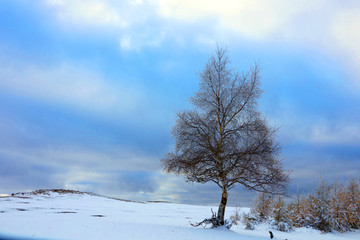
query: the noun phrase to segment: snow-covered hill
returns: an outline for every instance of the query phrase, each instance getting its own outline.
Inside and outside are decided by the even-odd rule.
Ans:
[[[288,233],[278,232],[265,225],[258,226],[256,230],[245,230],[243,225],[234,226],[229,230],[225,228],[213,229],[193,228],[189,222],[198,222],[211,215],[211,207],[166,203],[134,202],[115,199],[82,192],[57,190],[47,190],[21,194],[21,193],[6,197],[0,197],[0,240],[15,236],[24,238],[47,239],[122,239],[130,240],[139,239],[184,240],[188,239],[205,240],[219,239],[224,240],[230,239],[253,240],[260,240],[269,239],[269,228],[273,231],[276,239],[301,240],[308,239],[339,240],[360,239],[360,231],[342,234],[338,233],[322,234],[318,231],[311,229],[301,229]],[[230,207],[227,211],[227,217],[234,213],[235,209]],[[249,209],[242,209],[243,212]]]

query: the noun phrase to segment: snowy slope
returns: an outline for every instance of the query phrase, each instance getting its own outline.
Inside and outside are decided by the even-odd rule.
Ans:
[[[229,239],[255,240],[270,239],[268,232],[269,226],[259,226],[255,231],[245,230],[243,225],[234,226],[231,230],[225,228],[215,229],[192,228],[188,222],[198,222],[211,215],[211,207],[165,203],[128,202],[85,193],[61,193],[50,191],[46,191],[40,194],[33,194],[29,193],[0,198],[0,236],[17,236],[30,238],[51,239],[125,239],[129,240],[138,239],[164,239],[179,240],[192,239],[196,240]],[[351,239],[360,239],[360,232],[341,234],[323,234],[313,229],[299,229],[290,233],[283,233],[272,230],[277,239],[301,240],[306,239],[342,240]],[[234,212],[234,208],[227,208],[228,217]]]

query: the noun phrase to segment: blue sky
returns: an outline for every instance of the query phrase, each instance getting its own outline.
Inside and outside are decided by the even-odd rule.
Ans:
[[[292,170],[289,193],[312,191],[320,178],[343,181],[360,175],[360,49],[359,45],[360,3],[356,1],[319,0],[313,1],[261,0],[194,1],[136,0],[131,1],[99,0],[66,0],[20,1],[0,1],[0,192],[7,193],[45,188],[67,188],[138,200],[161,200],[199,204],[218,204],[221,190],[211,184],[185,184],[184,178],[163,174],[159,158],[173,147],[170,130],[174,124],[176,111],[191,108],[188,100],[197,90],[199,81],[196,74],[201,71],[217,44],[227,48],[234,69],[245,72],[255,60],[262,64],[262,86],[264,93],[259,102],[259,107],[273,125],[279,126],[278,140],[282,146],[282,156],[285,168]],[[254,195],[239,187],[230,192],[230,204],[247,204]]]

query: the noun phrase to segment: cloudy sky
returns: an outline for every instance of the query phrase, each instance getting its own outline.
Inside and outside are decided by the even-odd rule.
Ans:
[[[196,74],[201,71],[217,44],[227,48],[234,69],[240,71],[247,70],[255,60],[262,64],[262,86],[264,93],[258,106],[274,125],[279,126],[278,140],[282,146],[282,156],[286,169],[292,170],[289,192],[306,192],[313,189],[320,178],[343,181],[360,175],[360,3],[356,0],[293,0],[127,0],[72,0],[0,1],[0,194],[44,188],[67,188],[138,200],[166,200],[174,202],[201,204],[218,204],[221,190],[213,184],[186,184],[183,178],[164,174],[158,159],[174,145],[170,132],[175,120],[176,111],[191,108],[188,100],[197,90],[199,81]],[[230,204],[247,204],[254,194],[239,187],[230,191]]]

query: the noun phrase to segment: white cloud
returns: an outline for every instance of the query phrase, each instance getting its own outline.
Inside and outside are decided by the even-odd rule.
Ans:
[[[80,168],[85,171],[90,171],[97,170],[101,171],[108,170],[114,171],[125,170],[154,170],[158,168],[160,163],[157,158],[152,158],[138,151],[133,150],[120,146],[111,146],[112,148],[105,151],[95,150],[75,146],[71,147],[63,146],[38,148],[22,147],[22,151],[18,151],[18,146],[14,145],[15,146],[0,147],[0,153],[9,158],[18,159],[35,164],[60,168],[71,168],[76,169]],[[159,163],[159,164],[154,164],[154,162]]]
[[[311,127],[311,132],[309,136],[309,140],[313,141],[314,143],[327,144],[355,144],[360,142],[360,127],[356,125],[352,124],[344,123],[338,123],[334,126],[330,126],[327,121],[323,121],[315,124]]]
[[[135,172],[135,176],[138,171],[156,172],[159,167],[159,160],[145,155],[138,151],[132,151],[121,146],[112,146],[111,151],[104,151],[93,149],[63,146],[35,148],[29,147],[22,147],[20,152],[19,147],[9,146],[4,147],[0,145],[0,156],[4,159],[8,159],[5,163],[6,169],[2,172],[13,171],[13,176],[0,178],[3,183],[9,181],[10,191],[14,191],[14,188],[18,188],[22,192],[26,186],[30,186],[31,191],[34,187],[41,188],[52,188],[56,187],[86,191],[90,191],[101,194],[122,196],[126,198],[124,189],[119,188],[119,173],[126,172]],[[36,173],[40,175],[32,176],[31,173]],[[21,176],[25,171],[27,176]],[[3,189],[6,189],[5,184]],[[134,196],[128,198],[133,198]]]
[[[270,116],[271,114],[270,124],[279,127],[278,133],[280,142],[284,145],[293,146],[300,143],[304,143],[316,146],[319,145],[333,145],[342,144],[350,146],[358,146],[360,143],[360,125],[357,121],[358,116],[354,113],[354,115],[347,115],[350,113],[342,113],[336,108],[333,109],[334,112],[332,117],[324,117],[322,113],[314,112],[314,110],[310,110],[310,112],[298,109],[297,105],[291,105],[291,102],[280,100],[278,102],[274,102],[270,105],[266,105],[267,108],[271,108],[271,106],[277,106],[276,110],[271,110]],[[266,111],[265,107],[262,111]]]
[[[338,12],[330,29],[332,38],[334,38],[340,50],[339,54],[345,61],[345,65],[350,65],[352,73],[357,76],[354,80],[355,85],[360,89],[360,77],[358,77],[360,74],[360,44],[360,33],[359,29],[360,23],[360,6],[359,8],[342,10]]]
[[[126,1],[104,0],[91,0],[87,1],[75,0],[45,0],[46,4],[61,23],[65,24],[67,29],[79,26],[94,31],[94,26],[98,32],[108,28],[117,35],[120,46],[123,50],[138,50],[143,47],[156,46],[163,42],[164,38],[158,35],[165,35],[174,39],[178,39],[179,31],[173,31],[173,27],[177,24],[192,26],[196,23],[202,25],[191,33],[201,45],[204,40],[208,43],[213,41],[218,42],[234,33],[251,40],[294,44],[298,47],[304,46],[325,52],[330,52],[348,60],[354,69],[359,69],[360,49],[357,44],[360,37],[358,29],[360,22],[360,5],[357,1],[346,2],[333,0],[329,1],[325,0],[306,1],[300,0],[291,1],[285,0],[194,0],[130,0]],[[207,23],[211,22],[211,26],[204,26],[204,19]],[[210,27],[212,32],[206,32]]]
[[[323,0],[309,1],[298,0],[294,1],[282,0],[226,0],[222,1],[214,0],[175,0],[171,1],[163,0],[157,0],[158,13],[165,18],[189,24],[203,21],[212,22],[211,28],[214,32],[207,36],[202,35],[200,39],[208,39],[207,42],[214,38],[216,42],[223,41],[225,35],[234,36],[230,32],[249,40],[254,40],[260,42],[275,42],[279,44],[289,44],[297,48],[309,48],[315,51],[319,51],[323,54],[328,55],[344,64],[346,70],[350,66],[354,73],[351,77],[356,86],[360,87],[359,71],[360,67],[360,49],[359,45],[360,35],[358,28],[360,24],[360,2],[327,1]],[[228,38],[225,42],[232,42]]]
[[[87,1],[75,0],[46,0],[47,7],[53,12],[57,19],[69,29],[80,27],[94,32],[107,30],[115,35],[121,51],[138,51],[145,47],[159,47],[166,39],[170,39],[180,44],[187,35],[200,46],[213,46],[213,42],[219,42],[229,45],[236,44],[238,39],[233,36],[260,43],[283,44],[298,49],[308,49],[330,57],[349,73],[351,88],[360,89],[360,48],[358,44],[360,37],[360,32],[357,28],[360,24],[360,3],[356,1],[319,0],[311,1],[297,0],[293,1],[283,0],[186,0],[130,0],[126,1],[104,0],[91,0]]]
[[[128,26],[128,22],[121,15],[116,9],[109,5],[107,1],[89,0],[85,1],[77,0],[46,0],[46,3],[51,6],[57,18],[61,21],[71,25],[90,26],[96,27],[113,26],[123,28]]]
[[[144,94],[140,88],[126,85],[119,83],[112,83],[96,73],[83,66],[66,62],[52,67],[40,67],[29,63],[17,62],[13,62],[9,59],[6,61],[0,59],[1,66],[0,71],[0,85],[2,89],[18,94],[28,96],[32,98],[65,105],[86,111],[101,113],[110,113],[114,115],[124,116],[138,107]]]
[[[155,34],[150,32],[147,32],[143,33],[130,33],[120,38],[120,48],[125,51],[137,51],[139,52],[142,48],[147,47],[159,47],[164,39],[165,39],[165,32],[160,32]]]
[[[284,128],[280,128],[280,133],[281,141],[285,144],[292,144],[302,142],[318,145],[332,145],[343,144],[351,146],[351,145],[355,146],[360,143],[360,125],[355,122],[343,122],[341,121],[335,122],[330,119],[313,119],[310,121],[306,121],[304,122],[298,118],[288,118],[287,119],[285,115],[283,118],[278,120]]]
[[[46,8],[53,12],[53,14],[61,26],[68,31],[73,30],[75,34],[84,31],[97,34],[102,34],[105,32],[115,37],[122,51],[138,51],[145,47],[157,47],[164,39],[165,34],[164,29],[165,24],[158,20],[158,17],[155,12],[155,5],[152,1],[132,0],[119,1],[113,0],[89,0],[85,1],[79,0],[45,0]]]
[[[159,184],[158,188],[156,190],[155,194],[158,199],[173,202],[179,202],[181,198],[181,195],[186,193],[187,191],[186,187],[186,183],[184,183],[184,178],[182,177],[171,175],[166,175],[163,173],[159,172],[157,181]]]
[[[212,26],[221,29],[227,29],[238,33],[247,37],[258,39],[262,39],[285,30],[291,18],[302,12],[318,4],[311,3],[303,4],[303,1],[294,1],[278,0],[274,1],[268,0],[227,0],[223,1],[213,0],[200,0],[196,1],[186,0],[176,0],[172,1],[162,0],[158,0],[158,12],[163,16],[183,21],[193,22],[205,18],[211,19],[215,18],[220,26]]]
[[[123,37],[120,41],[120,45],[121,49],[126,50],[130,50],[132,47],[131,38],[128,36]]]

